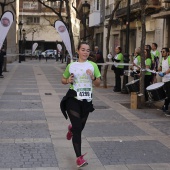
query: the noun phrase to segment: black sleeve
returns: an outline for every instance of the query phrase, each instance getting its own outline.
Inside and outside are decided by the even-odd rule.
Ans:
[[[119,62],[122,60],[113,59],[115,60],[113,61]]]

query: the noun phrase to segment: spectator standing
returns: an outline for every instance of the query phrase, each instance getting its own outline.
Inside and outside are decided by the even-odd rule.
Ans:
[[[156,43],[152,43],[152,45],[151,50],[152,48],[151,52],[154,56],[154,64],[155,62],[154,66],[154,70],[157,71],[158,71],[158,67],[159,63],[160,53],[157,49],[158,45]],[[154,74],[153,81],[153,83],[156,83],[157,81],[156,74]]]
[[[94,51],[95,56],[96,54],[96,63],[104,63],[104,60],[102,52],[100,51],[98,46],[95,46]],[[100,72],[101,74],[101,67],[103,66],[99,65],[98,66]]]
[[[148,49],[150,51],[151,55],[152,64],[150,69],[154,69],[155,67],[155,61],[153,53],[151,53],[151,46],[149,45],[145,45],[145,49]]]
[[[48,57],[47,52],[45,52],[45,57],[47,63]]]
[[[116,65],[113,65],[112,68],[113,72],[114,70],[115,76],[115,86],[113,90],[115,92],[120,92],[121,90],[121,77],[123,74],[124,70],[124,66],[122,65],[118,65],[119,63],[123,63],[124,61],[124,57],[122,53],[122,48],[119,46],[118,45],[115,49],[116,54],[112,59],[113,63],[114,61]]]
[[[150,84],[151,86],[152,80],[152,73],[147,71],[145,73],[144,83],[145,93],[145,101],[148,101],[148,94],[146,90],[146,89]],[[151,69],[152,64],[152,60],[150,50],[149,49],[145,49],[144,51],[145,57],[145,69]]]
[[[54,50],[54,56],[56,60],[56,63],[58,61],[57,52],[57,50]]]
[[[166,93],[166,98],[164,102],[164,104],[162,108],[162,110],[167,113],[165,113],[166,116],[170,116],[170,113],[168,113],[166,112],[168,109],[168,108],[170,101],[170,56],[168,56],[169,54],[169,48],[162,48],[161,52],[162,54],[162,60],[160,64],[160,66],[158,70],[159,71],[161,71],[157,74],[161,77],[162,77],[162,82],[166,83],[164,85],[164,86]]]
[[[152,45],[151,50],[152,48],[151,52],[154,56],[155,64],[155,71],[158,71],[158,67],[160,55],[160,53],[157,49],[158,45],[156,43],[152,43]]]
[[[89,61],[92,61],[96,63],[96,55],[94,55],[91,51],[88,58]],[[99,68],[99,67],[98,66],[98,68]]]
[[[3,69],[4,57],[6,54],[4,47],[3,46],[0,50],[0,78],[4,78],[3,74],[2,76]]]
[[[39,50],[37,53],[39,60],[40,62],[41,60],[41,52]]]
[[[137,79],[138,77],[134,75],[136,75],[140,73],[141,63],[141,58],[140,53],[141,49],[139,47],[137,48],[136,48],[134,53],[133,64],[132,62],[133,66],[132,68],[131,66],[131,70],[133,71],[131,75],[133,77],[135,78],[133,79]]]

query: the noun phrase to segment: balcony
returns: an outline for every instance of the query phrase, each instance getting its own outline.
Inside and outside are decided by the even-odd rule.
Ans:
[[[100,25],[101,20],[100,11],[92,11],[94,12],[90,14],[89,17],[89,27],[98,26]]]
[[[105,19],[109,18],[110,14],[111,15],[114,8],[114,3],[111,4],[106,6],[105,13]]]
[[[158,13],[151,15],[152,18],[169,18],[170,16],[170,0],[168,1],[169,0],[164,0],[162,3],[162,10]]]
[[[159,9],[161,8],[160,1],[158,0],[148,0],[147,3],[146,8],[147,12],[145,13],[151,14],[155,12],[155,10]],[[130,5],[130,7],[131,13],[140,12],[140,5],[139,0],[136,0],[134,4]],[[122,17],[127,15],[127,7],[124,7],[125,8],[121,8],[116,11],[116,17]],[[127,4],[125,5],[127,6]]]

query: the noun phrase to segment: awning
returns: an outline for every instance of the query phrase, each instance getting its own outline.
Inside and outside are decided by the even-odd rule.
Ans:
[[[160,12],[156,14],[151,15],[151,18],[156,18],[154,19],[159,18],[157,19],[161,18],[159,19],[164,18],[169,18],[170,16],[170,11],[163,11],[161,12]]]

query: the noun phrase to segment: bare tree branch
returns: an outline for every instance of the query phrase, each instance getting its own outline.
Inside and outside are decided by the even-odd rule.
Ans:
[[[9,6],[8,5],[13,3],[17,0],[12,0],[11,2],[5,3],[5,6]]]
[[[38,2],[44,6],[49,9],[57,15],[58,15],[58,16],[62,22],[63,20],[64,22],[62,15],[61,17],[61,12],[58,12],[53,8],[45,4],[44,1],[40,0],[37,0]],[[61,5],[61,7],[62,7],[62,6]]]
[[[73,9],[77,12],[76,13],[79,17],[80,19],[81,17],[77,9],[74,5],[74,0],[73,0],[72,5]]]

